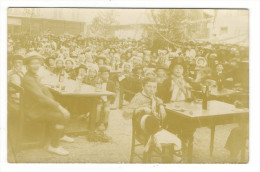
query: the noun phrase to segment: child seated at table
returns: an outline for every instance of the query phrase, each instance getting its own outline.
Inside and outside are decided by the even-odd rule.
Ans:
[[[162,100],[155,96],[155,94],[157,90],[157,82],[156,78],[152,78],[146,77],[148,78],[144,78],[142,82],[143,87],[142,91],[137,93],[132,99],[130,103],[126,108],[124,112],[124,115],[128,116],[133,114],[133,112],[138,113],[143,112],[148,113],[153,115],[159,119],[163,120],[165,118],[166,114],[165,110],[164,109]]]
[[[80,82],[78,83],[83,83],[84,78],[85,79],[87,71],[87,69],[85,65],[81,65],[77,68],[76,69],[76,81]]]
[[[97,106],[97,116],[96,121],[98,125],[98,130],[103,131],[107,129],[108,127],[108,120],[110,112],[110,107],[115,101],[115,96],[102,96],[98,105]],[[96,85],[98,90],[99,89],[103,91],[107,91],[114,92],[116,91],[115,84],[111,81],[109,79],[110,72],[108,68],[104,66],[103,66],[99,68],[99,75],[96,80]]]
[[[76,73],[74,69],[75,63],[73,59],[69,58],[65,60],[65,71],[69,78],[71,79],[75,79],[76,75]]]
[[[127,106],[122,114],[126,117],[132,117],[134,114],[137,122],[137,127],[138,133],[142,133],[146,136],[147,142],[146,146],[145,147],[145,151],[149,151],[151,143],[155,144],[160,150],[160,145],[158,145],[159,141],[153,138],[154,134],[161,130],[161,129],[164,124],[166,116],[166,112],[164,108],[162,100],[161,100],[155,95],[157,90],[157,82],[156,78],[151,78],[147,77],[143,79],[143,90],[135,95],[128,106]],[[174,140],[171,141],[175,144],[174,150],[176,151],[181,149],[181,143],[180,139],[176,136]]]
[[[83,83],[90,85],[95,86],[95,80],[98,74],[98,66],[89,66],[87,70],[87,72],[86,76],[83,81]]]
[[[64,60],[61,58],[57,58],[55,61],[55,70],[54,68],[53,73],[57,75],[58,76],[62,73],[64,72]]]

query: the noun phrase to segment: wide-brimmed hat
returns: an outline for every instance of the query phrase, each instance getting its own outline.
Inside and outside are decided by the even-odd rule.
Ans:
[[[207,64],[207,59],[206,61],[205,57],[198,57],[196,60],[196,65],[199,67],[205,67]]]
[[[96,61],[97,61],[101,59],[105,61],[106,59],[106,57],[104,56],[98,56],[96,57]]]
[[[61,61],[64,65],[64,60],[61,58],[56,58],[55,60],[55,64],[59,61]]]
[[[165,70],[166,72],[168,69],[169,68],[165,65],[158,65],[157,67],[156,65],[155,71],[157,71],[161,69]]]
[[[33,51],[35,52],[30,52],[26,54],[24,60],[24,64],[26,64],[27,65],[30,61],[34,59],[38,59],[42,61],[44,58],[42,55],[37,52]]]
[[[139,65],[137,66],[135,66],[132,70],[133,73],[135,73],[139,70],[142,70],[143,72],[143,67]]]
[[[146,114],[148,115],[144,115],[141,117],[140,124],[141,128],[145,133],[149,135],[153,135],[154,134],[160,130],[160,122],[155,116],[151,115],[150,115]]]
[[[49,64],[49,60],[51,59],[55,60],[57,58],[54,56],[48,56],[45,60],[45,62],[48,66]]]
[[[64,60],[64,64],[65,63],[68,61],[70,61],[74,66],[75,64],[75,60],[71,58],[68,58]]]
[[[79,69],[85,69],[86,72],[87,70],[87,69],[86,65],[82,64],[81,64],[75,69],[77,76],[79,72]]]
[[[86,65],[82,64],[81,64],[75,69],[78,70],[81,68],[87,69]]]
[[[102,73],[106,72],[110,72],[110,69],[109,68],[105,66],[101,66],[100,68],[99,66],[99,72]]]

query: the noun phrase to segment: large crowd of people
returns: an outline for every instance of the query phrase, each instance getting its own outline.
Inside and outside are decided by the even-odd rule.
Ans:
[[[191,101],[195,98],[195,93],[200,91],[206,85],[220,90],[225,88],[230,89],[237,89],[241,91],[248,92],[248,82],[245,81],[240,66],[244,61],[248,61],[248,47],[244,47],[237,45],[214,44],[207,42],[183,42],[173,43],[160,47],[154,47],[148,46],[143,40],[121,39],[112,39],[90,38],[82,36],[73,36],[68,34],[60,35],[55,35],[47,33],[36,36],[31,36],[24,34],[8,35],[8,82],[21,86],[25,89],[25,100],[27,114],[34,119],[42,118],[53,123],[53,133],[51,145],[49,151],[64,155],[69,153],[59,146],[59,137],[72,143],[73,139],[60,134],[69,118],[70,114],[64,107],[54,100],[51,94],[37,78],[42,77],[50,73],[60,79],[64,78],[105,90],[117,93],[117,90],[124,90],[124,94],[123,99],[129,103],[125,109],[125,113],[133,113],[133,109],[146,114],[155,114],[156,117],[165,119],[166,113],[163,106],[164,103],[179,101]],[[97,129],[103,131],[108,127],[108,118],[110,111],[111,104],[115,102],[116,96],[102,96],[100,99],[97,112]],[[13,94],[10,101],[10,107],[14,107],[18,100],[17,94]],[[240,102],[234,99],[229,103],[235,103],[246,106],[246,102]],[[153,119],[145,118],[154,126]],[[36,113],[42,108],[40,112],[45,114]]]

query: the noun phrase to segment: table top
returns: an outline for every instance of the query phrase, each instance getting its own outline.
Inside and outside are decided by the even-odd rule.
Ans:
[[[59,94],[63,95],[82,96],[91,96],[89,97],[96,96],[106,96],[115,95],[115,93],[104,90],[98,90],[93,86],[85,84],[79,84],[77,81],[69,79],[66,79],[64,82],[60,83],[57,78],[48,78],[50,79],[45,79],[43,82],[43,84],[50,88],[53,92],[54,91]]]
[[[61,90],[61,88],[51,88],[52,90],[57,92],[62,95],[83,96],[109,96],[114,95],[116,94],[108,91],[96,91],[96,88],[92,86],[84,84],[80,86],[81,88],[73,90]]]
[[[207,117],[225,115],[243,114],[247,114],[249,113],[249,109],[247,108],[239,109],[234,106],[234,105],[219,101],[213,100],[212,101],[208,101],[208,109],[206,110],[202,109],[202,105],[201,103],[191,102],[178,102],[170,103],[166,104],[166,109],[170,110],[171,111],[176,112],[187,117],[193,118],[202,117]]]

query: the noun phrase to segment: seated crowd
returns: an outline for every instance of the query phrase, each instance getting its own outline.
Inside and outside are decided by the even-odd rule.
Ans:
[[[8,39],[8,83],[12,83],[23,87],[25,100],[26,114],[33,119],[49,121],[52,125],[52,132],[51,141],[48,151],[67,156],[68,152],[59,145],[59,140],[64,140],[72,143],[73,139],[65,135],[63,131],[70,117],[70,112],[57,102],[54,99],[51,93],[38,78],[48,72],[59,78],[63,77],[81,83],[93,86],[102,90],[106,90],[115,93],[119,90],[124,93],[123,98],[123,102],[130,102],[124,109],[125,116],[135,113],[139,114],[140,123],[147,121],[153,126],[157,123],[152,119],[147,118],[146,114],[150,114],[163,122],[157,125],[167,126],[164,122],[166,114],[163,104],[178,101],[191,101],[194,97],[193,93],[201,90],[203,85],[211,84],[219,87],[232,89],[236,87],[242,88],[247,91],[248,87],[241,79],[239,65],[244,59],[248,59],[247,48],[234,45],[216,45],[209,43],[200,43],[188,42],[156,48],[149,48],[143,41],[111,39],[111,40],[83,38],[82,36],[76,36],[64,35],[58,36],[50,34],[40,35],[36,37],[30,37],[22,34],[20,35],[11,35]],[[115,101],[115,96],[102,96],[97,107],[97,130],[104,131],[108,126],[108,118],[111,106]],[[9,104],[14,110],[20,95],[12,94]],[[153,135],[155,131],[150,131]],[[155,126],[150,130],[154,130]]]

